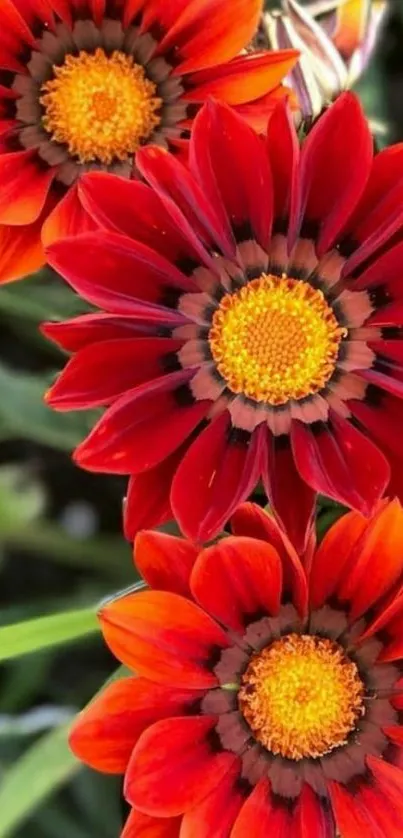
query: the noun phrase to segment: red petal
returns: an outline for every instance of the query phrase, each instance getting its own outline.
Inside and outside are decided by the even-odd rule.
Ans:
[[[316,491],[329,496],[340,503],[350,506],[366,514],[370,514],[389,482],[390,470],[386,459],[377,447],[348,421],[331,411],[331,424],[329,429],[325,428],[316,437],[308,426],[299,421],[293,421],[292,438],[293,451],[297,467],[302,477]]]
[[[283,570],[283,589],[291,594],[292,598],[301,614],[306,613],[307,603],[307,580],[303,568],[302,563],[293,546],[285,533],[274,519],[255,504],[245,503],[238,507],[231,519],[232,530],[236,536],[245,536],[266,541],[274,547],[281,559]]]
[[[282,100],[292,101],[294,111],[298,109],[298,104],[295,96],[289,88],[282,85],[253,101],[238,105],[233,106],[235,111],[257,132],[264,135],[268,129],[268,119]],[[273,178],[275,177],[273,172]]]
[[[90,216],[85,210],[80,200],[76,184],[70,188],[66,194],[49,215],[42,228],[42,239],[44,246],[48,246],[61,239],[96,230],[97,226]]]
[[[157,194],[145,183],[126,180],[108,173],[94,172],[81,178],[79,186],[80,198],[86,209],[100,226],[113,232],[122,233],[152,248],[162,255],[173,261],[179,262],[183,259],[194,259],[200,251],[200,247],[195,251],[193,234],[190,241],[180,226],[172,220]]]
[[[170,500],[170,493],[173,476],[183,455],[186,446],[181,446],[178,450],[153,468],[130,479],[127,497],[125,502],[124,519],[124,527],[125,537],[132,542],[140,529],[159,526],[173,517]]]
[[[45,255],[42,247],[40,235],[41,236],[42,216],[37,221],[27,226],[0,226],[0,283],[8,282],[22,278],[36,271],[45,264]]]
[[[200,803],[185,813],[183,820],[180,834],[181,838],[229,838],[233,824],[244,801],[244,795],[239,782],[241,769],[240,760],[236,760],[224,777],[214,790]]]
[[[389,591],[402,574],[403,568],[403,511],[398,501],[396,500],[383,506],[369,524],[359,544],[359,550],[354,563],[351,566],[340,591],[340,598],[351,601],[352,607],[352,618],[356,619],[369,609],[385,594]]]
[[[363,428],[367,429],[373,438],[381,444],[382,448],[399,453],[401,448],[401,433],[403,418],[403,402],[396,397],[385,392],[379,402],[375,405],[358,400],[349,400],[348,406],[354,417],[358,419]],[[390,459],[390,464],[393,472],[396,462],[394,457]],[[387,492],[391,497],[395,493]]]
[[[184,291],[198,290],[191,280],[183,274],[171,263],[147,246],[123,236],[112,233],[95,232],[78,236],[73,242],[69,239],[52,244],[47,250],[48,260],[55,269],[60,272],[78,293],[90,302],[117,314],[135,315],[138,310],[138,301],[142,300],[154,304],[161,304],[167,289],[173,288]]]
[[[313,558],[309,584],[311,609],[315,610],[323,606],[339,590],[342,580],[351,570],[357,547],[368,526],[368,521],[360,513],[350,512],[340,518],[337,522],[333,524],[324,537]]]
[[[360,242],[361,246],[357,249],[347,261],[343,270],[343,276],[351,276],[358,265],[364,262],[397,231],[401,228],[403,217],[403,143],[385,149],[375,156],[371,172],[366,189],[353,217],[349,222],[347,231],[352,240]]]
[[[130,803],[150,815],[170,817],[187,811],[195,806],[212,791],[231,768],[237,758],[232,754],[214,751],[209,739],[218,717],[204,716],[202,717],[184,717],[157,722],[142,735],[133,753],[126,775],[125,794]]]
[[[297,181],[300,151],[298,139],[291,112],[286,102],[282,101],[277,107],[270,118],[267,131],[267,150],[271,165],[274,191],[274,215],[276,219],[283,219],[287,218],[296,198]]]
[[[135,318],[125,318],[118,315],[99,314],[81,315],[69,321],[59,322],[47,322],[41,325],[41,330],[44,335],[68,352],[76,352],[85,347],[99,342],[125,338],[129,339],[147,334],[156,334],[161,325],[160,319],[154,323],[148,319],[142,320]]]
[[[252,617],[259,613],[277,615],[280,605],[282,590],[282,569],[279,555],[273,547],[266,542],[244,537],[228,537],[201,552],[195,564],[191,577],[191,589],[194,596],[201,606],[225,626],[243,634],[246,626]]]
[[[209,199],[213,205],[223,204],[229,221],[234,229],[250,230],[250,237],[255,238],[262,247],[267,249],[270,237],[272,218],[272,188],[271,175],[267,154],[259,136],[232,110],[226,106],[211,101],[205,105],[197,118],[190,151],[191,168]],[[237,177],[233,178],[236,170]]]
[[[36,221],[43,210],[54,175],[54,170],[50,168],[39,170],[36,160],[36,151],[28,150],[0,155],[0,181],[2,186],[0,196],[0,225],[26,225]]]
[[[300,476],[297,471],[288,436],[284,444],[283,438],[279,440],[270,434],[267,445],[268,455],[263,470],[263,480],[266,492],[273,510],[299,554],[303,555],[306,549],[314,527],[315,493]],[[290,505],[290,497],[294,499]]]
[[[373,838],[382,838],[372,831],[372,825],[367,818],[363,809],[352,795],[341,784],[331,781],[328,785],[337,826],[340,833],[344,838],[363,838],[366,836]]]
[[[282,832],[274,830],[276,825],[273,816],[273,811],[270,786],[268,779],[264,777],[257,784],[244,804],[236,821],[233,830],[231,834],[231,838],[262,838],[268,838],[268,836],[278,836],[283,838]]]
[[[334,838],[334,826],[330,817],[324,810],[320,800],[309,785],[305,783],[300,794],[293,816],[291,831],[292,838],[328,838]]]
[[[110,404],[129,390],[141,384],[159,377],[164,373],[164,360],[169,356],[179,351],[184,342],[172,339],[151,337],[130,339],[126,337],[121,339],[106,340],[86,346],[71,359],[53,386],[46,395],[46,402],[57,410],[74,410]]]
[[[181,818],[157,818],[151,817],[133,809],[126,823],[120,838],[179,838]]]
[[[252,38],[256,30],[261,10],[261,0],[233,0],[229,5],[228,0],[193,0],[184,7],[160,45],[159,52],[166,53],[174,47],[181,59],[175,68],[175,72],[180,75],[200,69],[210,67],[234,58]]]
[[[163,533],[148,531],[143,531],[136,536],[134,553],[135,563],[139,572],[150,587],[155,589],[177,593],[187,597],[191,596],[189,584],[190,576],[199,551],[192,543],[184,539]]]
[[[317,248],[319,257],[330,248],[355,208],[364,190],[370,171],[372,159],[372,139],[368,125],[356,95],[344,92],[316,123],[303,145],[300,166],[300,196],[299,219],[320,224],[320,233]],[[329,158],[333,163],[329,167]]]
[[[199,692],[187,690],[180,691],[154,684],[142,678],[127,678],[111,684],[78,716],[69,737],[69,743],[76,756],[82,761],[99,771],[110,773],[125,773],[134,747],[139,737],[147,728],[158,720],[184,714],[193,707],[199,696]]]
[[[104,470],[118,474],[133,474],[140,473],[156,466],[176,450],[192,433],[207,413],[210,403],[204,401],[182,406],[175,397],[175,393],[190,377],[181,372],[171,374],[136,388],[122,397],[109,408],[90,434],[75,451],[74,458],[81,466],[93,471]]]
[[[100,619],[105,640],[117,658],[131,669],[157,683],[170,683],[176,687],[201,690],[217,685],[217,680],[212,670],[211,657],[213,652],[228,646],[227,636],[212,619],[193,603],[173,593],[156,591],[148,591],[126,595],[107,604],[100,610]]]
[[[239,56],[230,61],[206,70],[202,70],[189,75],[187,79],[187,88],[181,99],[197,102],[205,101],[209,97],[214,97],[227,104],[234,105],[244,104],[265,96],[269,91],[277,89],[284,77],[294,66],[298,53],[292,50],[256,53]],[[266,124],[270,106],[269,99],[266,111]]]
[[[171,501],[175,516],[183,532],[194,541],[206,542],[215,536],[228,519],[238,504],[247,497],[257,483],[259,459],[259,438],[255,433],[248,447],[236,438],[232,441],[230,434],[230,416],[226,411],[216,417],[199,435],[186,452],[175,475],[172,486]],[[189,494],[189,485],[193,485],[193,492]]]

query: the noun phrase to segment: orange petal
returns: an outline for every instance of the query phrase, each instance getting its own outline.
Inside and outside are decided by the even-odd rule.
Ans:
[[[100,621],[105,639],[116,657],[133,670],[155,682],[172,684],[178,687],[203,689],[217,685],[217,679],[212,670],[211,661],[213,652],[228,646],[227,636],[212,619],[193,603],[174,593],[155,591],[148,591],[125,596],[106,604],[100,611]]]
[[[291,70],[299,54],[294,49],[274,52],[255,53],[237,57],[229,62],[209,69],[196,72],[188,77],[187,81],[190,87],[181,97],[186,100],[201,102],[210,96],[215,97],[231,105],[237,105],[249,102],[262,97],[279,86],[284,77]]]
[[[120,838],[179,838],[181,818],[155,818],[133,809],[126,823]]]
[[[89,214],[85,211],[79,197],[77,184],[74,184],[50,214],[43,226],[42,233],[42,240],[45,248],[58,240],[81,233],[86,233],[100,228],[91,218]]]
[[[134,547],[135,563],[140,573],[150,587],[160,590],[173,592],[185,596],[190,596],[189,581],[191,572],[199,552],[197,548],[188,540],[163,533],[150,531],[143,531],[138,533]]]

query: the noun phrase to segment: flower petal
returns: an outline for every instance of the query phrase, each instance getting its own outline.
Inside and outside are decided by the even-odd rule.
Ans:
[[[353,794],[349,793],[343,785],[335,782],[330,782],[328,786],[337,826],[340,833],[345,838],[362,838],[366,835],[375,837],[376,833],[372,832],[372,824],[368,819],[365,809],[359,805]],[[381,838],[381,834],[376,837]]]
[[[126,678],[111,684],[102,691],[78,717],[74,724],[69,737],[69,743],[73,751],[78,758],[96,770],[108,773],[125,773],[134,747],[140,735],[151,725],[157,721],[172,716],[183,715],[192,710],[198,699],[199,692],[188,690],[180,691],[152,683],[143,678]]]
[[[45,256],[41,242],[41,236],[42,217],[28,226],[0,226],[0,283],[10,282],[24,277],[35,272],[45,264]]]
[[[243,634],[246,626],[257,615],[277,615],[280,605],[282,590],[282,569],[279,555],[271,545],[261,540],[239,536],[226,538],[201,552],[192,571],[190,583],[193,595],[202,607],[225,626]]]
[[[337,522],[333,524],[327,532],[313,557],[309,583],[311,608],[315,610],[321,607],[337,593],[344,577],[351,571],[358,546],[368,527],[368,521],[360,513],[351,512],[342,516]]]
[[[197,102],[203,102],[209,97],[213,97],[232,106],[251,102],[265,95],[271,90],[276,90],[295,63],[298,53],[292,50],[255,53],[239,56],[230,61],[214,67],[196,72],[187,77],[187,88],[181,99]],[[270,108],[268,99],[265,129],[267,126],[267,114]]]
[[[240,760],[235,760],[230,769],[223,778],[204,800],[185,813],[182,824],[180,838],[229,838],[233,824],[244,801],[244,795],[240,776],[241,770]]]
[[[191,596],[189,584],[191,573],[199,552],[191,542],[181,538],[163,533],[148,531],[141,531],[136,538],[134,548],[135,563],[138,570],[144,579],[151,588],[166,591],[170,591],[187,597]]]
[[[41,330],[44,335],[63,349],[69,352],[77,352],[87,346],[103,341],[110,341],[116,339],[126,338],[130,339],[138,336],[156,334],[161,326],[160,313],[156,322],[149,319],[126,318],[122,316],[105,314],[95,314],[83,315],[64,322],[46,322],[41,325]]]
[[[181,818],[155,818],[133,809],[126,823],[120,838],[179,838]]]
[[[125,795],[129,802],[147,814],[169,817],[181,814],[194,807],[210,793],[230,769],[237,759],[236,755],[214,750],[212,733],[217,720],[214,716],[176,718],[157,722],[142,735],[134,751],[126,774]]]
[[[55,172],[51,168],[40,170],[35,162],[36,152],[31,150],[0,154],[0,180],[1,184],[0,201],[0,225],[15,225],[19,226],[33,223],[38,219],[44,207]]]
[[[202,690],[217,685],[217,680],[212,670],[213,655],[219,650],[228,647],[227,637],[217,624],[195,604],[174,593],[157,591],[148,591],[128,595],[117,599],[102,607],[99,615],[104,636],[106,641],[117,658],[135,671],[157,683],[171,683],[176,687]]]
[[[164,361],[179,351],[184,342],[168,338],[147,337],[130,339],[125,337],[121,339],[105,340],[84,347],[71,359],[46,395],[46,402],[56,410],[76,410],[109,404],[131,389],[161,376],[165,370]]]
[[[68,237],[86,233],[97,229],[97,225],[85,210],[79,197],[77,186],[75,183],[57,204],[44,223],[42,230],[42,239],[44,247],[46,247],[57,241]]]
[[[176,451],[156,466],[130,479],[127,496],[125,500],[124,513],[124,530],[125,536],[129,541],[133,541],[138,531],[142,529],[159,526],[173,517],[170,499],[171,486],[173,478],[185,450],[185,446],[180,446]]]

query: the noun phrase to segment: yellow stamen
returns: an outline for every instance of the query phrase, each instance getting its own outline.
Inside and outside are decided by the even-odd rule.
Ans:
[[[63,65],[53,67],[55,78],[42,85],[40,101],[45,111],[42,124],[56,142],[66,144],[71,155],[76,156],[82,164],[96,160],[108,165],[115,160],[124,161],[130,158],[160,123],[159,111],[163,101],[156,96],[156,85],[146,77],[144,68],[134,62],[132,57],[116,51],[109,57],[99,47],[93,55],[82,51],[78,56],[68,55]]]
[[[320,290],[316,290],[306,282],[286,277],[277,277],[263,274],[260,278],[253,280],[233,294],[226,294],[214,314],[209,335],[210,348],[218,370],[233,393],[242,394],[256,401],[277,405],[283,404],[292,399],[301,399],[322,389],[333,373],[337,360],[340,342],[347,334],[347,330],[339,325],[333,311]]]
[[[243,677],[243,683],[238,695],[239,705],[256,739],[267,749],[288,759],[319,758],[347,742],[349,734],[355,729],[358,719],[364,715],[364,686],[355,663],[349,659],[339,645],[328,639],[306,635],[290,634],[274,642],[253,657]]]

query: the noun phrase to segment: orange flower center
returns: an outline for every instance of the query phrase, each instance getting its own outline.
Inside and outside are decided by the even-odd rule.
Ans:
[[[163,100],[156,96],[156,85],[146,77],[144,68],[134,62],[132,57],[116,51],[109,57],[99,47],[93,55],[82,51],[78,56],[68,55],[63,65],[53,68],[55,78],[42,85],[40,101],[45,111],[42,124],[56,142],[66,144],[71,155],[77,156],[81,164],[97,160],[108,165],[115,160],[124,161],[130,158],[160,123],[159,111]]]
[[[262,274],[260,278],[253,280],[233,294],[226,294],[214,314],[209,337],[210,348],[218,369],[232,392],[244,395],[255,401],[278,405],[316,393],[324,387],[335,369],[341,339],[347,335],[347,330],[341,327],[321,291],[302,281],[289,278]]]
[[[348,659],[340,646],[329,639],[306,635],[290,634],[274,642],[253,657],[243,677],[243,681],[238,697],[240,708],[256,739],[267,749],[288,759],[318,758],[347,743],[348,736],[355,729],[358,719],[364,715],[364,686],[355,663]]]

